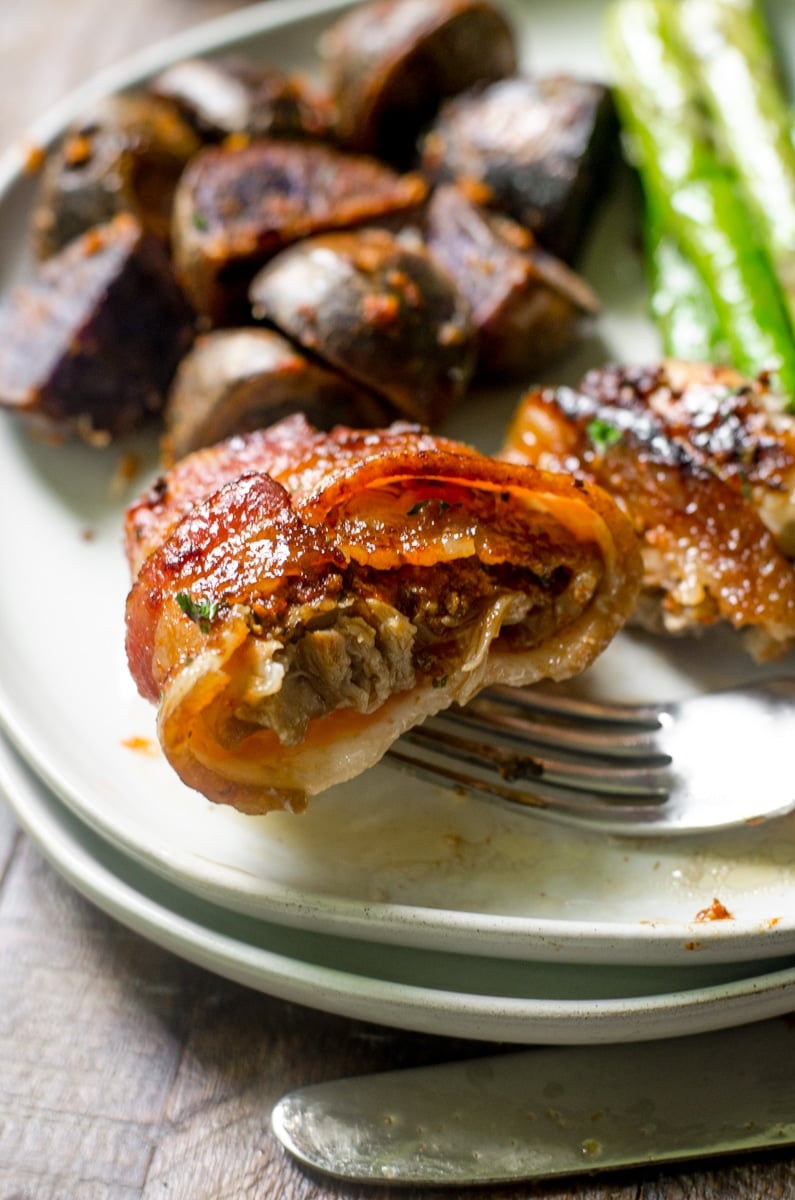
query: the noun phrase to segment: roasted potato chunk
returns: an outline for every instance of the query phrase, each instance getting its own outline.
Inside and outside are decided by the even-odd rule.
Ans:
[[[170,236],[171,214],[175,185],[187,162],[202,146],[197,136],[172,105],[163,100],[143,94],[120,94],[103,100],[72,126],[46,164],[33,221],[35,251],[40,258],[46,258],[89,229],[112,219],[118,212],[131,212],[148,232],[167,244]]]
[[[9,292],[0,303],[0,402],[49,432],[62,436],[75,434],[100,446],[137,428],[144,420],[161,409],[178,361],[189,347],[193,337],[193,317],[173,278],[164,248],[129,214],[120,214],[109,223],[88,232],[43,264],[32,281]]]
[[[268,320],[312,352],[387,399],[401,413],[432,425],[439,423],[465,391],[475,365],[475,332],[469,306],[450,278],[419,244],[409,246],[384,229],[368,229],[310,238],[281,253],[257,275],[250,289],[254,315]]]

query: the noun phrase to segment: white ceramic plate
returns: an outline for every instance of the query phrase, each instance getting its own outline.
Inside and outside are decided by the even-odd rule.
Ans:
[[[7,415],[0,421],[0,492],[4,516],[0,531],[0,722],[20,751],[80,819],[141,864],[195,894],[241,912],[310,930],[471,954],[610,963],[680,963],[750,960],[795,953],[795,820],[706,839],[630,842],[558,827],[415,783],[385,765],[317,799],[300,819],[283,813],[255,819],[213,806],[181,785],[154,747],[154,712],[136,696],[123,657],[123,611],[127,580],[121,545],[122,509],[155,469],[154,438],[108,451],[38,445]],[[311,66],[317,35],[339,6],[334,3],[272,0],[167,43],[104,75],[50,114],[23,141],[46,143],[98,92],[132,85],[167,62],[192,53],[235,46],[284,65]],[[626,196],[619,193],[598,227],[585,266],[606,302],[597,337],[555,378],[576,380],[586,364],[608,358],[653,359],[658,347],[644,315],[644,295]],[[753,676],[752,665],[719,639],[674,646],[623,636],[577,686],[600,694],[637,699],[671,697]],[[600,0],[552,0],[514,10],[530,68],[602,73],[597,55]],[[0,222],[5,286],[27,267],[24,248],[35,180],[20,172],[22,150],[0,162]],[[518,391],[501,397],[471,397],[450,430],[489,446],[498,441]],[[134,486],[120,493],[115,480],[122,454],[140,454],[141,469]],[[701,924],[695,917],[718,897],[735,919]],[[785,36],[795,59],[795,23],[791,14]]]
[[[759,964],[632,968],[522,962],[392,946],[294,929],[235,914],[164,882],[96,836],[47,790],[43,783],[0,738],[0,791],[51,863],[84,895],[104,911],[152,941],[214,972],[272,995],[334,1013],[432,1034],[523,1043],[599,1043],[640,1041],[730,1027],[786,1013],[795,1006],[795,966],[791,960],[774,960]]]

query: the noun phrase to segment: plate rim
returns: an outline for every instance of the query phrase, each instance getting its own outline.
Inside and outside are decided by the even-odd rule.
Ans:
[[[138,839],[121,832],[129,823],[102,822],[100,813],[83,805],[79,796],[15,721],[0,677],[0,729],[27,763],[76,818],[132,861],[172,883],[198,898],[245,915],[274,921],[291,927],[359,937],[396,945],[412,944],[422,948],[472,954],[472,937],[478,938],[477,953],[483,957],[500,957],[604,965],[606,952],[614,965],[668,965],[743,962],[795,954],[795,915],[790,924],[754,920],[717,923],[584,922],[486,913],[373,900],[354,900],[256,878],[238,867],[218,863],[172,846],[160,856]]]
[[[66,830],[69,821],[79,829],[83,823],[48,790],[43,780],[0,738],[0,793],[47,861],[72,887],[103,912],[154,944],[205,969],[278,998],[343,1016],[423,1033],[519,1044],[596,1044],[642,1041],[729,1028],[788,1013],[795,1002],[795,964],[737,980],[643,997],[573,1000],[496,997],[373,978],[287,956],[208,928],[183,913],[176,913],[112,871]],[[68,822],[57,819],[62,806]]]
[[[0,675],[0,724],[24,758],[79,819],[145,868],[166,876],[182,863],[183,887],[197,896],[290,925],[337,932],[343,927],[355,935],[366,930],[371,937],[377,923],[379,940],[404,944],[407,936],[427,946],[471,952],[470,938],[480,938],[479,953],[526,957],[529,945],[535,958],[601,963],[607,950],[613,963],[638,962],[639,922],[602,923],[502,915],[374,901],[355,901],[284,885],[246,879],[248,891],[230,881],[244,874],[239,868],[216,865],[204,877],[195,874],[196,857],[171,851],[163,862],[132,836],[119,840],[114,829],[83,809],[78,791],[69,785],[15,717],[12,700]],[[106,93],[135,86],[178,58],[210,52],[350,9],[353,0],[263,0],[255,5],[205,22],[147,46],[101,71],[48,108],[0,156],[0,208],[24,175],[29,145],[49,146],[81,109]],[[693,923],[644,925],[642,961],[650,963],[681,962],[692,956],[685,943],[699,939],[698,960],[729,961],[786,955],[795,951],[795,916],[790,928],[783,922],[771,928],[756,920],[731,922],[731,928],[714,922],[709,928]],[[218,870],[229,878],[219,881]]]

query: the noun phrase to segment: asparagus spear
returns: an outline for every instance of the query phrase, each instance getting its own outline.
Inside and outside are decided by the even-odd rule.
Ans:
[[[791,135],[790,115],[778,77],[778,69],[763,15],[756,0],[680,0],[671,7],[681,40],[693,62],[698,80],[723,146],[743,188],[782,289],[791,321],[795,322],[795,148]]]
[[[727,357],[727,351],[715,309],[706,286],[691,262],[682,252],[678,242],[668,231],[656,206],[647,207],[643,231],[650,287],[650,310],[661,337],[666,355],[688,361],[724,361]]]
[[[659,212],[664,227],[672,234],[706,285],[735,366],[749,375],[765,369],[775,371],[782,391],[795,402],[795,341],[779,286],[766,255],[754,239],[749,211],[738,201],[735,175],[723,166],[713,141],[707,116],[691,78],[686,57],[671,33],[671,6],[668,0],[615,0],[607,13],[607,48],[613,65],[616,100],[648,203]]]

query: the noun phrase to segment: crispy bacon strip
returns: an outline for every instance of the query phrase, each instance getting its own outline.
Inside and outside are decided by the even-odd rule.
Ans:
[[[634,606],[641,572],[636,540],[627,520],[599,488],[486,458],[470,448],[403,424],[378,432],[341,429],[322,435],[295,416],[267,430],[228,441],[183,460],[128,511],[127,542],[134,579],[127,606],[129,666],[142,694],[159,704],[159,736],[170,761],[184,781],[212,799],[251,812],[303,807],[307,796],[354,776],[379,759],[401,732],[455,701],[463,703],[489,682],[528,683],[543,678],[561,679],[584,669],[612,638]]]
[[[521,400],[508,434],[502,457],[513,462],[532,463],[544,469],[571,471],[604,487],[628,513],[642,541],[645,581],[634,621],[660,633],[692,633],[724,621],[741,632],[746,649],[759,661],[780,657],[795,647],[795,532],[795,421],[782,411],[764,378],[749,380],[726,368],[670,361],[651,368],[610,367],[589,372],[578,389],[546,388],[531,391]]]

